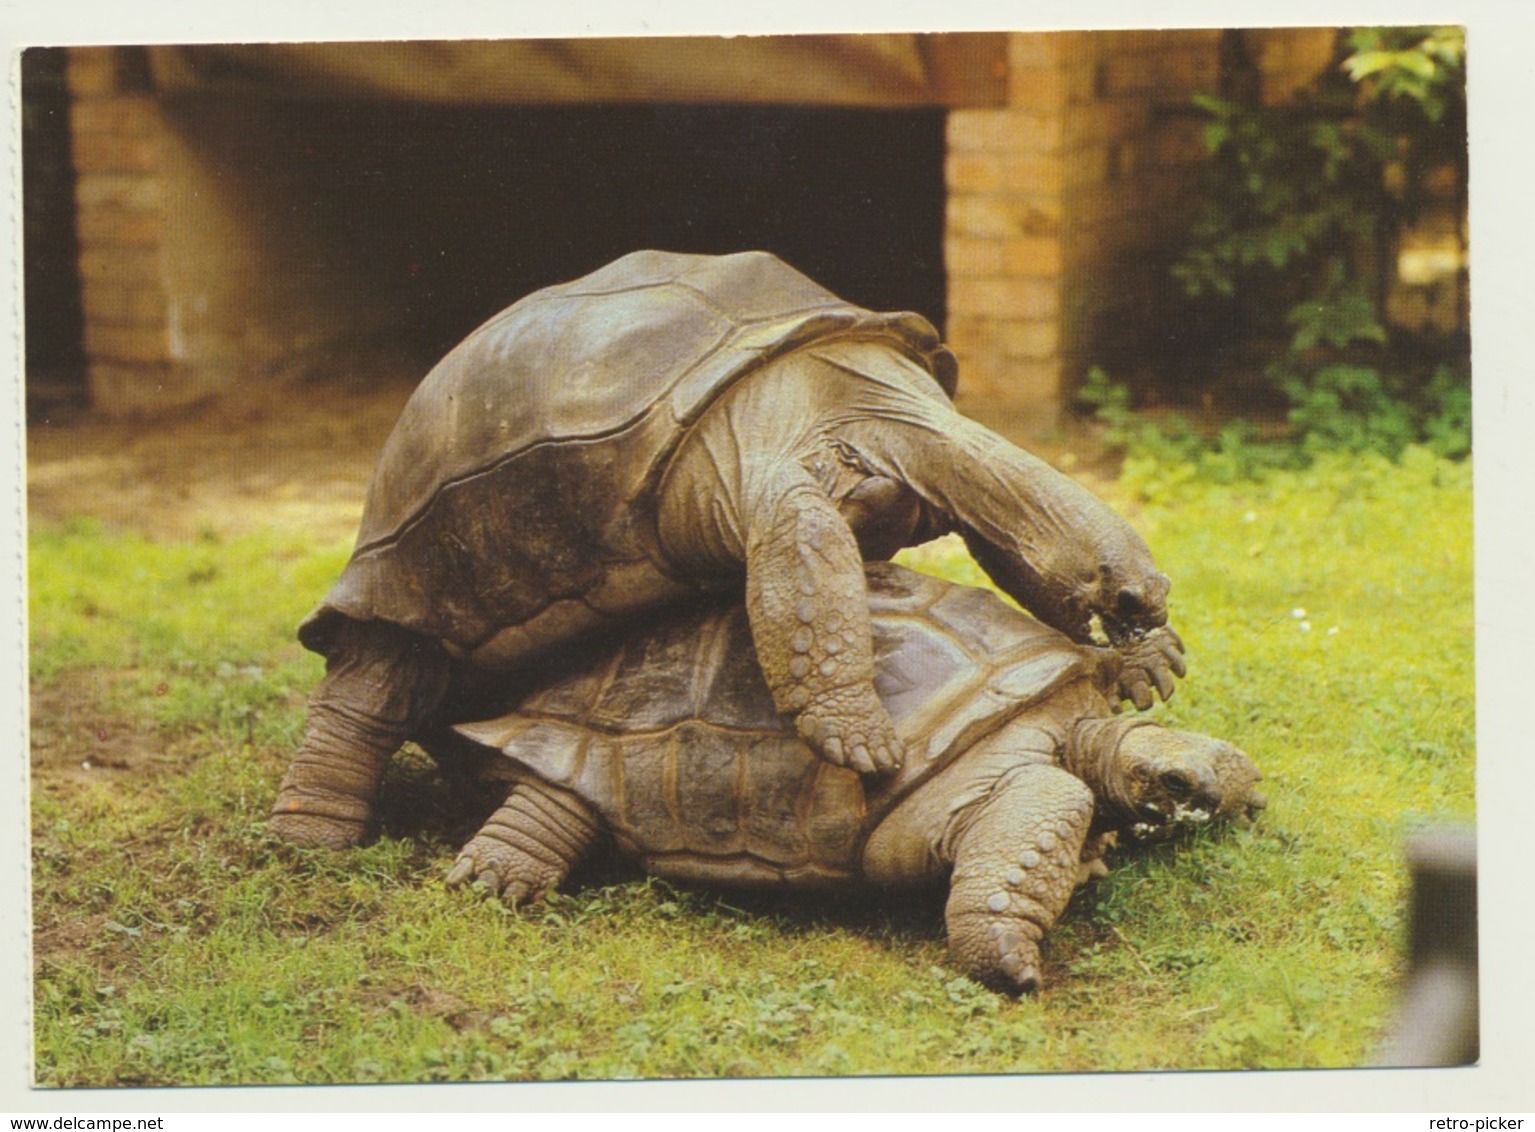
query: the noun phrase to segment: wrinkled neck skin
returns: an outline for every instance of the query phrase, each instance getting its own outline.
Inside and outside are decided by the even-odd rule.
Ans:
[[[1062,761],[1064,768],[1084,781],[1100,802],[1108,804],[1108,811],[1100,815],[1112,826],[1137,819],[1137,802],[1119,754],[1121,742],[1129,732],[1141,727],[1156,726],[1149,720],[1133,717],[1084,718],[1075,725],[1063,747]]]
[[[1035,616],[1082,644],[1091,640],[1094,613],[1116,624],[1122,596],[1129,591],[1142,606],[1123,628],[1142,631],[1166,622],[1167,579],[1160,573],[1145,543],[1126,521],[1092,493],[1043,462],[955,411],[916,364],[870,342],[834,341],[804,351],[831,369],[858,374],[859,386],[847,404],[828,407],[825,424],[870,469],[910,487],[942,525],[962,533],[974,557],[999,586]]]
[[[730,574],[744,563],[751,525],[771,494],[781,489],[784,466],[793,463],[833,502],[854,531],[866,558],[883,558],[913,541],[925,521],[914,493],[886,482],[850,456],[843,437],[847,431],[876,428],[890,398],[871,393],[865,378],[824,364],[802,350],[770,364],[725,392],[692,429],[661,481],[659,526],[663,550],[673,562],[691,569]],[[875,526],[882,527],[881,537],[866,537]]]
[[[692,429],[662,481],[660,527],[663,550],[688,570],[728,572],[744,561],[750,517],[783,481],[783,465],[793,461],[833,501],[854,530],[865,558],[876,558],[953,529],[963,534],[974,557],[998,585],[1034,615],[1079,643],[1091,642],[1094,614],[1113,624],[1126,591],[1145,599],[1137,622],[1123,627],[1142,630],[1164,623],[1167,585],[1144,542],[1118,514],[1080,485],[955,410],[925,370],[881,341],[832,339],[812,344],[763,368],[729,389]]]

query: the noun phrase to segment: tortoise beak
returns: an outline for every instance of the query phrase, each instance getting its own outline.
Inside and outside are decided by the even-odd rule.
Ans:
[[[1145,636],[1148,630],[1129,625],[1112,614],[1099,614],[1098,622],[1110,645],[1115,648],[1122,648]]]
[[[1166,624],[1168,619],[1166,601],[1171,582],[1164,575],[1155,574],[1140,583],[1122,586],[1113,596],[1110,610],[1100,615],[1106,631],[1116,645],[1136,639]]]

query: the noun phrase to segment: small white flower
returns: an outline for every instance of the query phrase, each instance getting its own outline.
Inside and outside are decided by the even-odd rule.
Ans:
[[[1327,635],[1332,636],[1337,635],[1339,631],[1339,627],[1335,625],[1331,627],[1327,630]]]
[[[1299,629],[1304,632],[1310,632],[1312,627],[1309,621],[1303,619],[1299,624]]]
[[[1298,607],[1291,610],[1291,617],[1297,620],[1304,620],[1307,616],[1306,609]]]
[[[1252,523],[1256,521],[1258,517],[1256,511],[1248,511],[1243,515],[1242,520],[1245,523]]]

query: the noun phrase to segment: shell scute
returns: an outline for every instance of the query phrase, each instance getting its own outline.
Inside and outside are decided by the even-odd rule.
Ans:
[[[755,739],[744,745],[744,783],[741,795],[741,824],[749,851],[764,860],[778,860],[787,866],[810,860],[811,850],[809,837],[802,820],[802,799],[813,789],[820,764],[793,735],[776,734]]]
[[[874,620],[875,690],[898,726],[908,733],[923,730],[922,721],[948,702],[955,687],[962,687],[974,680],[976,667],[974,660],[950,634],[936,630],[934,625],[923,617],[890,613]]]
[[[998,617],[998,606],[1005,604],[995,593],[970,587],[952,586],[928,608],[927,613],[934,621],[950,630],[955,638],[968,649],[983,657],[996,655],[1018,643],[1018,632],[1011,618]]]
[[[539,720],[505,740],[508,750],[516,750],[515,761],[552,784],[583,792],[588,786],[581,773],[584,768],[583,750],[587,745],[588,735],[585,729],[566,722]]]
[[[614,733],[637,733],[671,728],[698,715],[696,668],[699,662],[695,641],[690,640],[688,630],[697,628],[693,620],[672,621],[653,634],[642,634],[628,640],[586,720],[592,725]]]
[[[677,820],[683,831],[684,842],[689,849],[706,853],[733,853],[742,850],[743,840],[739,815],[743,783],[743,753],[733,736],[701,724],[688,724],[678,728],[675,750]]]
[[[754,648],[750,646],[750,629],[745,609],[737,606],[705,622],[710,637],[700,649],[697,673],[700,718],[717,726],[771,733],[782,730],[784,723],[766,683]]]
[[[675,766],[670,745],[648,740],[631,740],[620,745],[613,778],[616,787],[613,808],[614,833],[653,852],[673,852],[686,847],[682,827],[678,821],[673,792],[675,785]]]

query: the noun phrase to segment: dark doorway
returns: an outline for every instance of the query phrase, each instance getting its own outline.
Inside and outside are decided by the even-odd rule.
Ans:
[[[253,120],[252,108],[204,98],[172,105],[174,126],[221,181],[239,181],[265,255],[282,256],[276,285],[302,296],[272,313],[346,302],[326,319],[335,334],[398,338],[400,347],[436,356],[489,316],[534,289],[583,274],[640,247],[715,254],[758,248],[774,252],[842,297],[873,309],[914,309],[940,324],[944,313],[944,113],[941,109],[891,110],[717,105],[628,105],[448,107],[411,102],[273,102]]]
[[[24,238],[25,373],[28,416],[35,418],[61,407],[83,405],[86,399],[78,250],[75,226],[75,181],[70,148],[69,103],[65,77],[65,51],[52,48],[31,48],[22,53],[22,151]]]

